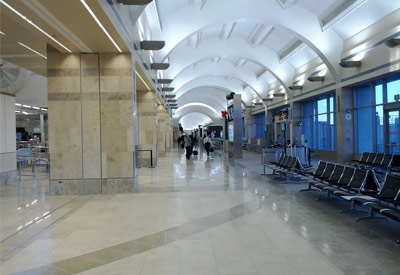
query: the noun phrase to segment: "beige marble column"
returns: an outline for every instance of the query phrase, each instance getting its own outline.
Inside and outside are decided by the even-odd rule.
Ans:
[[[80,194],[97,194],[133,192],[135,169],[133,156],[134,152],[133,98],[134,92],[133,86],[132,63],[130,54],[72,54],[48,53],[48,88],[49,110],[49,142],[51,163],[50,176],[50,194],[55,195]]]
[[[134,140],[133,107],[134,101],[133,94],[133,74],[131,54],[100,54],[100,90],[101,112],[101,142],[102,164],[102,193],[111,193],[132,192],[134,183]]]
[[[153,154],[153,165],[156,165],[157,157],[158,129],[157,108],[156,95],[154,91],[137,91],[137,99],[138,121],[138,150],[152,150]],[[150,167],[150,153],[147,151],[139,151],[139,167]]]
[[[164,105],[159,104],[157,108],[158,124],[158,156],[163,158],[166,154],[167,146],[167,141],[168,121],[167,113],[166,113]]]
[[[17,176],[16,165],[16,132],[15,103],[15,97],[13,94],[9,94],[0,91],[0,185],[7,185],[11,184],[16,183]]]

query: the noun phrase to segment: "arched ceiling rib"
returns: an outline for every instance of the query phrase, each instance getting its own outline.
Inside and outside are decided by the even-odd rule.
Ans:
[[[160,53],[162,59],[168,56],[173,50],[182,41],[189,37],[196,32],[210,26],[223,23],[231,23],[243,21],[261,23],[290,33],[310,47],[322,60],[326,65],[335,80],[339,82],[339,66],[341,50],[343,47],[343,40],[333,30],[329,29],[322,32],[319,21],[317,16],[300,7],[294,5],[289,9],[282,9],[280,5],[275,1],[255,0],[250,2],[244,1],[218,0],[220,1],[207,1],[200,11],[189,8],[183,8],[174,13],[174,15],[165,19],[163,23],[163,32],[162,37],[168,41],[167,45]],[[179,28],[179,32],[175,31]]]

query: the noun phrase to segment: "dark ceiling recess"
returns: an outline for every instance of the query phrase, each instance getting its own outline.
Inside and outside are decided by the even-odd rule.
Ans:
[[[142,51],[143,50],[158,50],[162,49],[165,45],[165,41],[143,41],[140,43]]]
[[[172,87],[163,87],[162,90],[164,92],[171,92],[175,89]]]
[[[168,98],[166,99],[170,98],[174,98],[177,96],[175,95],[165,95],[165,98]]]
[[[296,85],[291,86],[287,87],[291,90],[302,90],[302,86]]]
[[[362,63],[360,62],[362,61],[346,61],[342,60],[339,64],[341,67],[346,68],[356,67],[360,67]]]
[[[151,69],[156,70],[165,70],[169,68],[170,64],[168,63],[152,63],[151,65]]]
[[[263,101],[265,102],[269,102],[273,101],[273,98],[264,98]]]
[[[386,41],[385,40],[385,45],[388,47],[392,48],[400,45],[400,38],[393,38],[391,39],[390,39]]]
[[[118,3],[126,5],[146,5],[153,1],[154,0],[117,0]]]
[[[323,81],[324,79],[324,77],[322,76],[311,76],[307,78],[310,82],[312,82]]]
[[[253,104],[256,106],[259,106],[263,104],[261,102],[257,102]]]
[[[158,83],[161,84],[168,84],[172,83],[173,79],[158,79]]]
[[[283,93],[274,93],[273,96],[276,97],[283,97],[286,95]]]

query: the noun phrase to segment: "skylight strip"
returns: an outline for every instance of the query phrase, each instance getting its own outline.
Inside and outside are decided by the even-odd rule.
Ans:
[[[25,16],[19,12],[3,0],[0,0],[0,2],[12,11],[19,16],[28,23],[45,35],[50,39],[62,47],[70,53],[72,53],[72,51],[52,36],[35,24]]]
[[[94,13],[90,8],[85,1],[86,0],[80,0],[81,2],[88,11],[93,18],[106,35],[109,39],[112,42],[119,52],[123,52],[121,50],[111,36],[107,31],[105,28]]]
[[[17,43],[29,50],[35,53],[45,59],[47,59],[47,57],[35,50],[24,44],[20,42]]]

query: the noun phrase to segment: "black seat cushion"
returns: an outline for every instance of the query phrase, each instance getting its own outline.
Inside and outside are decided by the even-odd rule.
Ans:
[[[394,209],[387,209],[389,210],[384,209],[380,212],[383,216],[384,215],[390,218],[395,220],[400,221],[400,210]]]

